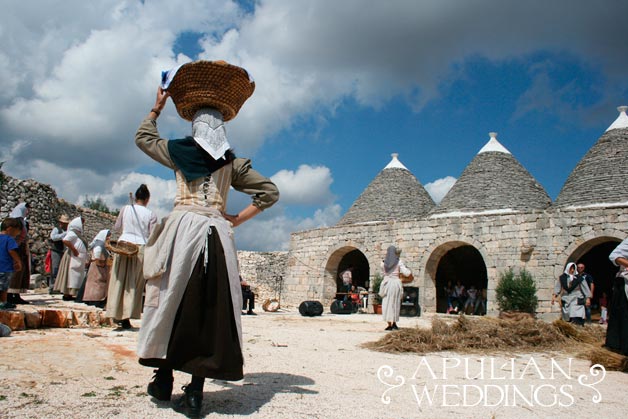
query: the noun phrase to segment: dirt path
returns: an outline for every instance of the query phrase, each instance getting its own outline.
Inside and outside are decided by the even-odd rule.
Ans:
[[[624,391],[628,386],[628,374],[607,371],[603,379],[591,375],[588,361],[573,360],[565,353],[470,356],[442,353],[425,356],[378,353],[359,347],[364,342],[376,340],[384,334],[384,324],[378,316],[365,314],[343,315],[325,314],[321,317],[305,318],[295,312],[261,313],[257,316],[243,316],[245,369],[245,379],[240,383],[207,382],[205,386],[203,412],[208,418],[345,418],[543,418],[549,416],[560,418],[617,416],[628,409]],[[51,329],[14,332],[11,337],[0,339],[0,418],[177,418],[183,416],[173,411],[168,402],[154,402],[144,392],[153,370],[138,365],[134,352],[138,331],[119,332],[109,328],[94,329]],[[401,319],[400,327],[429,326],[428,317]],[[187,374],[175,373],[175,398],[188,379]]]

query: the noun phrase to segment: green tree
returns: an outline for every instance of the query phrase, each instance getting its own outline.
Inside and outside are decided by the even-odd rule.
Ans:
[[[86,197],[83,203],[83,207],[102,212],[110,214],[115,215],[119,214],[119,210],[111,210],[106,204],[100,197],[95,198],[90,198],[86,196]]]
[[[534,278],[527,270],[521,269],[516,275],[511,267],[506,271],[501,273],[496,290],[496,295],[497,303],[501,311],[520,311],[534,314],[538,305],[537,290]]]

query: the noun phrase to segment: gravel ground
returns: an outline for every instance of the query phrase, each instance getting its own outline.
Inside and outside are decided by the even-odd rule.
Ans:
[[[386,333],[380,316],[366,314],[332,315],[310,318],[301,317],[296,309],[243,317],[245,376],[243,382],[206,381],[202,415],[208,418],[368,418],[542,418],[549,416],[559,418],[616,416],[628,409],[624,391],[628,386],[628,374],[613,372],[592,376],[588,362],[564,353],[538,354],[462,355],[444,352],[428,355],[379,353],[362,348],[361,343],[377,340]],[[146,393],[146,385],[152,376],[152,370],[138,365],[135,353],[137,329],[127,331],[100,328],[96,329],[44,329],[15,332],[9,337],[0,339],[0,418],[179,418],[184,416],[172,410],[169,402],[155,402]],[[431,317],[427,315],[419,318],[401,318],[400,327],[429,327]],[[174,398],[181,394],[180,388],[190,376],[176,372]]]

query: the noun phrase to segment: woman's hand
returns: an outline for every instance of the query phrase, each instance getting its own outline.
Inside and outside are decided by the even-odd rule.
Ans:
[[[155,104],[149,113],[148,118],[156,120],[165,106],[168,96],[169,98],[169,93],[161,88],[159,85],[157,92]]]
[[[230,222],[231,222],[232,226],[236,227],[240,225],[246,221],[254,217],[262,211],[259,208],[251,204],[248,206],[237,215],[232,215],[223,213],[224,218]]]
[[[238,214],[234,215],[223,213],[224,218],[231,223],[233,227],[239,226],[240,222],[238,222],[239,218],[239,216]]]
[[[155,105],[153,109],[156,109],[160,111],[164,108],[168,97],[170,96],[168,92],[164,90],[163,90],[161,86],[159,86],[157,92],[156,100]]]

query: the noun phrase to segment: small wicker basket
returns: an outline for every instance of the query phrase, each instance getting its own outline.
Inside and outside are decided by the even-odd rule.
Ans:
[[[255,83],[251,81],[247,72],[243,68],[229,64],[223,61],[206,61],[202,60],[185,64],[179,68],[167,90],[171,97],[180,116],[188,121],[192,121],[195,114],[200,108],[214,108],[221,112],[224,121],[229,121],[235,117],[244,103],[252,94],[255,88]]]
[[[130,257],[134,256],[138,253],[139,249],[137,245],[133,243],[122,241],[118,241],[110,240],[106,245],[107,250],[114,253],[125,256]]]

